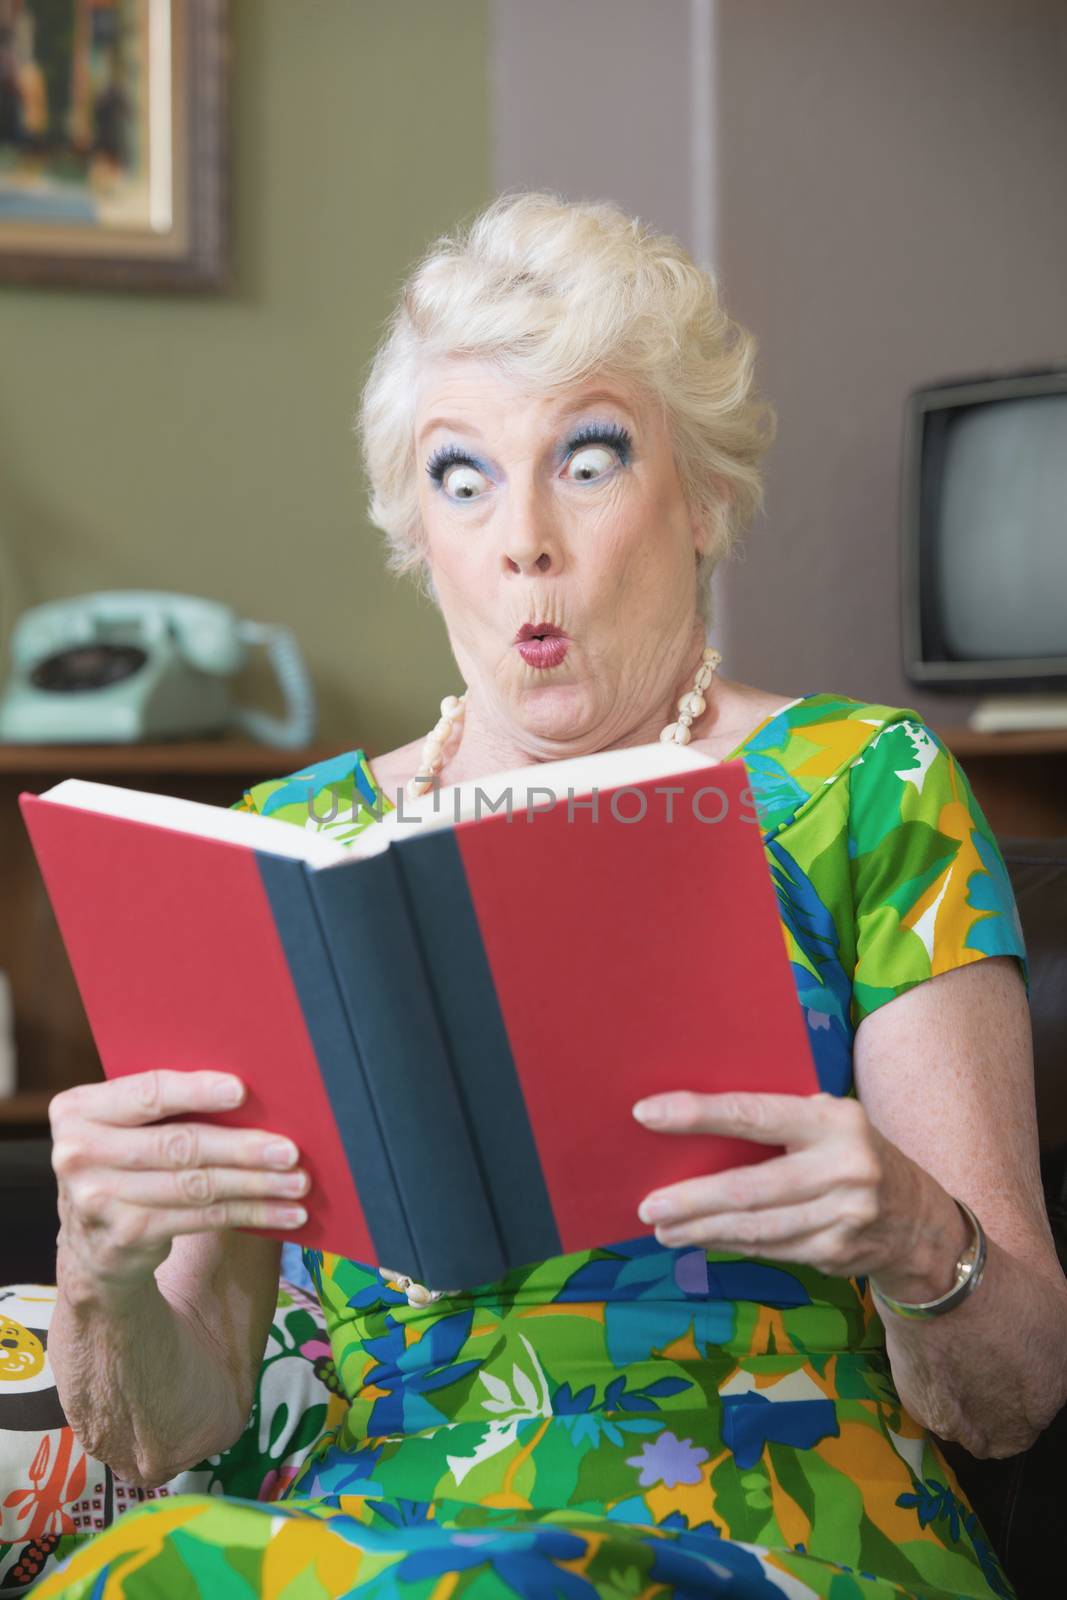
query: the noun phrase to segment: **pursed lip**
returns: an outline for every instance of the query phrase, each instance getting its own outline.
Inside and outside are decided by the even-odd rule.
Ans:
[[[562,630],[554,625],[546,623],[524,624],[517,633],[513,642],[517,644],[536,638],[559,638],[564,639],[568,637]]]

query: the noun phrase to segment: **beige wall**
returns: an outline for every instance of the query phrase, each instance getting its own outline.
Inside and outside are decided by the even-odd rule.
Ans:
[[[917,707],[934,722],[959,721],[970,700],[916,693],[903,680],[899,657],[898,484],[903,404],[910,387],[946,376],[1067,359],[1067,8],[1058,0],[778,0],[726,0],[719,5],[717,119],[720,264],[733,309],[762,339],[764,384],[780,410],[780,436],[771,458],[766,524],[750,539],[745,564],[730,571],[725,587],[732,671],[790,694],[828,689]]]
[[[538,182],[575,196],[604,194],[676,233],[719,274],[727,305],[760,339],[760,380],[779,410],[781,434],[768,463],[768,512],[749,540],[743,561],[725,568],[719,590],[717,634],[728,674],[789,695],[826,689],[918,707],[936,723],[961,720],[971,700],[918,694],[905,684],[900,664],[898,551],[899,461],[904,400],[911,387],[944,376],[1067,358],[1067,6],[1058,0],[585,0],[579,9],[561,0],[493,0],[497,182]]]
[[[486,0],[314,0],[234,0],[234,196],[236,285],[229,295],[204,298],[0,288],[0,535],[17,565],[22,604],[105,587],[158,587],[218,596],[247,616],[291,624],[311,662],[320,692],[326,738],[376,749],[412,738],[434,720],[437,699],[458,681],[437,614],[383,572],[378,537],[363,519],[363,491],[350,426],[364,369],[403,272],[432,236],[483,205],[489,191]]]
[[[690,44],[689,0],[538,0],[492,0],[493,173],[496,187],[545,187],[572,198],[611,199],[690,243],[690,112],[687,75]]]

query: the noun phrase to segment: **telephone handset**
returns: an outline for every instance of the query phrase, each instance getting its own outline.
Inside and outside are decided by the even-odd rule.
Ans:
[[[269,745],[296,748],[314,736],[316,717],[313,685],[294,636],[284,627],[242,620],[223,602],[166,591],[104,591],[39,605],[23,613],[13,628],[10,644],[13,672],[0,700],[0,742],[129,742],[204,735],[235,729]],[[233,704],[227,680],[244,666],[250,645],[263,644],[283,692],[285,716]]]

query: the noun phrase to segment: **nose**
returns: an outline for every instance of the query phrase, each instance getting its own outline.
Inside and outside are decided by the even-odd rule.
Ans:
[[[509,570],[522,573],[547,572],[551,567],[552,563],[551,558],[547,551],[543,551],[531,561],[512,555],[506,557]]]
[[[509,496],[509,512],[503,534],[502,559],[505,572],[530,576],[558,571],[562,560],[559,533],[550,510],[533,486],[524,491],[515,483]]]

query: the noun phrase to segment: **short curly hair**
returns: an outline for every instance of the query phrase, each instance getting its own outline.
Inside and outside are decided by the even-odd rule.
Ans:
[[[668,426],[683,494],[705,536],[696,569],[698,611],[710,621],[710,576],[763,504],[761,460],[776,431],[773,409],[754,390],[755,338],[725,312],[713,277],[698,268],[681,245],[608,202],[571,202],[553,193],[522,191],[500,195],[469,227],[435,241],[409,277],[365,385],[358,424],[371,494],[369,517],[387,536],[391,572],[414,574],[422,591],[434,597],[419,514],[413,414],[419,370],[425,361],[452,355],[488,360],[508,378],[531,392],[553,392],[600,374],[622,378],[659,403]]]

